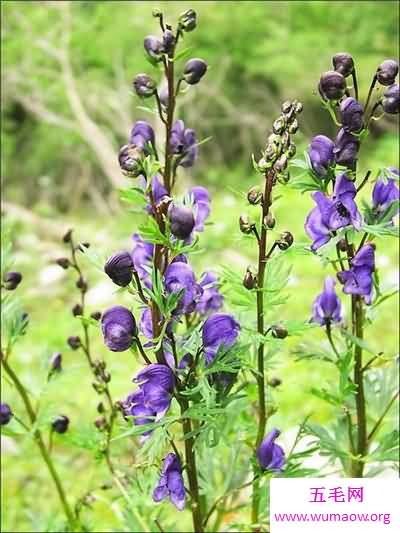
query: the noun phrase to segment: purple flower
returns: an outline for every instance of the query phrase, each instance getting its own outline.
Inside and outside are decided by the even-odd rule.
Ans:
[[[161,419],[169,409],[171,401],[171,392],[175,383],[173,374],[171,370],[168,366],[160,364],[151,364],[141,370],[132,381],[139,384],[139,389],[132,393],[128,397],[122,404],[125,416],[135,416],[134,425],[140,425],[147,424]],[[146,438],[153,430],[148,430],[143,434]]]
[[[178,164],[184,167],[189,167],[193,166],[195,160],[198,152],[196,143],[196,139],[194,130],[185,127],[183,120],[177,120],[173,126],[172,131],[171,129],[170,145],[172,152],[177,156]]]
[[[182,470],[179,458],[173,453],[169,453],[164,459],[161,475],[158,483],[153,493],[153,499],[155,502],[159,502],[168,497],[178,510],[182,511],[185,506],[185,489],[182,474]]]
[[[199,301],[196,306],[196,310],[199,314],[203,315],[207,315],[211,312],[216,312],[222,307],[223,303],[223,297],[220,293],[218,289],[218,283],[217,278],[215,274],[209,271],[203,273],[203,274],[199,284],[203,289],[203,292],[201,296]]]
[[[166,198],[168,198],[168,193],[166,189],[160,180],[160,176],[158,174],[152,178],[151,186],[152,192],[152,199],[156,207],[162,201]],[[154,211],[152,205],[151,199],[149,197],[149,202],[146,209],[148,212],[154,214]]]
[[[0,403],[0,424],[1,426],[6,425],[9,423],[13,415],[13,414],[10,407],[7,403]]]
[[[207,70],[207,65],[205,61],[201,59],[195,58],[188,61],[185,66],[184,70],[183,77],[187,84],[192,85],[197,84],[205,74]]]
[[[148,148],[150,144],[154,146],[155,142],[155,136],[154,131],[150,124],[144,121],[137,121],[134,125],[132,129],[130,134],[129,143],[138,147],[144,151],[147,155],[149,152]]]
[[[220,313],[215,313],[208,318],[203,325],[202,334],[202,338],[206,363],[209,364],[213,361],[219,350],[229,350],[235,343],[240,331],[240,324],[234,319],[232,315]]]
[[[62,354],[58,352],[57,352],[52,355],[52,356],[50,360],[50,373],[59,372],[61,372],[62,368]]]
[[[314,241],[311,248],[314,251],[330,240],[331,232],[338,229],[349,225],[353,225],[355,229],[360,230],[362,219],[354,199],[356,195],[356,189],[353,182],[352,183],[343,172],[336,180],[333,197],[329,198],[319,191],[313,194],[312,196],[317,205],[309,214],[305,223],[305,229],[307,233]]]
[[[191,208],[177,205],[171,203],[168,210],[168,216],[170,223],[171,232],[176,238],[184,240],[189,238],[195,225],[195,221],[192,210]]]
[[[389,114],[399,114],[400,108],[400,86],[397,84],[393,84],[385,90],[384,95],[382,102],[382,106],[385,112]]]
[[[132,280],[133,263],[131,253],[124,251],[118,252],[112,255],[107,261],[104,268],[105,273],[109,276],[114,283],[122,287],[129,285]]]
[[[360,144],[359,140],[351,133],[342,128],[341,127],[335,140],[334,153],[336,163],[347,167],[352,168],[357,159],[357,156]]]
[[[332,140],[327,137],[323,135],[318,135],[312,139],[308,152],[313,170],[321,177],[327,176],[326,175],[329,167],[333,164],[334,160],[334,153],[333,155],[334,144]]]
[[[22,274],[19,272],[7,272],[3,275],[4,287],[8,290],[15,290],[22,280]]]
[[[61,434],[65,433],[68,429],[69,423],[70,421],[68,417],[64,415],[59,415],[52,423],[52,429],[56,432],[60,434]]]
[[[114,306],[106,311],[102,316],[101,323],[105,344],[111,351],[120,352],[128,350],[132,344],[135,336],[137,335],[137,331],[135,319],[132,313],[126,308],[122,306]]]
[[[342,126],[345,131],[350,132],[358,132],[362,129],[363,125],[363,114],[364,110],[362,105],[355,99],[349,96],[340,103],[340,110]]]
[[[208,190],[204,187],[200,186],[195,186],[189,190],[189,198],[193,204],[195,215],[195,222],[194,231],[200,232],[204,231],[204,221],[208,218],[210,211],[210,199]]]
[[[378,80],[380,84],[385,86],[389,86],[393,84],[398,73],[399,68],[397,61],[391,59],[387,59],[380,64],[377,70],[376,75]]]
[[[313,304],[313,314],[312,321],[318,323],[322,326],[334,322],[341,322],[341,303],[335,291],[335,279],[331,277],[327,277],[325,281],[323,292],[317,296]]]
[[[281,446],[274,443],[275,439],[280,435],[280,431],[274,428],[264,439],[256,451],[257,459],[261,468],[264,470],[269,470],[275,472],[280,472],[283,470],[283,466],[285,462],[285,453]]]
[[[373,189],[372,195],[373,205],[374,211],[378,214],[383,214],[391,204],[399,199],[399,190],[394,179],[390,178],[385,182],[383,179],[379,178],[376,182]],[[393,174],[399,175],[399,170],[391,166],[389,169]]]
[[[196,283],[195,276],[192,269],[187,263],[181,262],[173,262],[168,266],[164,275],[164,284],[167,294],[176,293],[182,290],[182,294],[180,297],[176,308],[174,314],[185,314],[193,312],[198,301],[202,293],[202,288]]]
[[[344,284],[343,291],[346,294],[361,295],[366,303],[370,304],[372,300],[372,291],[373,287],[372,274],[375,268],[374,259],[374,246],[370,244],[365,244],[350,261],[350,269],[346,271],[338,272],[337,276],[340,282]]]
[[[153,35],[145,36],[144,43],[144,47],[150,58],[156,62],[160,61],[162,58],[163,47],[162,43],[160,39]]]
[[[148,306],[143,310],[139,323],[139,329],[142,334],[143,335],[147,338],[149,339],[153,339],[153,332],[152,319],[151,310]]]
[[[153,96],[156,90],[156,85],[153,79],[146,74],[138,74],[133,81],[133,86],[136,93],[139,97],[146,98]]]
[[[142,167],[143,151],[140,147],[132,144],[122,146],[120,150],[118,155],[118,159],[120,167],[124,175],[132,178],[136,178],[141,175],[142,171]]]
[[[152,243],[145,242],[138,234],[134,234],[132,238],[135,244],[131,254],[132,259],[134,267],[138,274],[140,279],[148,288],[151,287],[150,274],[149,276],[148,268],[150,268],[153,259],[154,247]]]
[[[340,72],[334,71],[327,71],[321,75],[321,76],[318,88],[321,95],[324,99],[333,100],[339,100],[343,95],[345,91],[346,87],[346,83],[345,78]]]

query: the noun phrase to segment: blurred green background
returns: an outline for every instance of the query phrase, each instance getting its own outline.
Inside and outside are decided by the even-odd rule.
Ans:
[[[182,193],[195,183],[209,187],[213,201],[210,222],[201,238],[202,252],[192,258],[198,275],[206,268],[228,265],[242,272],[255,258],[255,248],[239,235],[237,221],[241,212],[253,213],[246,205],[245,192],[259,180],[251,166],[251,153],[258,155],[283,100],[297,97],[304,105],[297,145],[300,156],[314,134],[334,135],[335,130],[315,91],[321,72],[331,69],[331,56],[345,50],[355,58],[362,101],[378,64],[387,57],[398,57],[399,2],[239,2],[40,2],[2,1],[2,6],[2,215],[6,214],[15,242],[15,266],[25,276],[19,292],[30,317],[29,333],[17,347],[13,360],[28,387],[36,393],[44,386],[48,357],[55,351],[63,352],[66,371],[61,379],[44,389],[50,415],[61,411],[71,417],[71,436],[58,440],[56,450],[63,478],[73,500],[107,480],[107,469],[77,447],[69,450],[79,426],[92,427],[97,400],[91,389],[91,377],[81,356],[67,348],[66,337],[78,333],[79,323],[72,317],[71,310],[77,296],[70,275],[53,263],[65,251],[60,241],[65,229],[72,226],[78,239],[89,242],[101,257],[131,245],[130,239],[143,215],[128,211],[119,201],[116,187],[126,185],[118,169],[116,155],[120,145],[125,144],[131,125],[140,118],[153,123],[159,140],[163,131],[154,116],[144,111],[130,87],[135,73],[153,71],[143,53],[143,36],[159,31],[150,11],[159,6],[173,24],[180,12],[192,6],[198,13],[199,27],[185,39],[183,46],[191,47],[194,56],[203,58],[211,65],[204,80],[181,97],[177,113],[202,138],[213,137],[201,147],[198,162],[189,172],[181,170],[177,190]],[[30,440],[6,439],[2,447],[2,505],[3,531],[41,531],[53,516],[57,524],[58,504],[53,488]],[[318,422],[329,423],[332,419],[331,408],[306,393],[310,387],[335,378],[320,363],[295,363],[289,351],[300,339],[290,339],[270,375],[278,375],[284,383],[274,395],[279,407],[273,423],[290,433],[310,411]],[[310,306],[326,274],[316,257],[296,257],[290,282],[291,300],[282,311],[282,319],[306,319],[310,314]],[[397,117],[376,122],[360,153],[360,174],[387,166],[398,166]],[[309,197],[286,187],[276,205],[277,231],[291,230],[297,242],[306,242],[302,223],[313,202]],[[366,336],[372,348],[393,356],[397,349],[396,300],[387,300]],[[113,373],[112,393],[122,399],[131,389],[130,379],[137,365],[128,354],[107,354],[96,331],[94,345],[100,356],[105,356]],[[124,301],[106,277],[86,263],[91,288],[88,294],[89,310],[103,310],[111,304]],[[108,493],[98,493],[90,518],[96,531],[121,530],[119,501],[108,504]],[[384,289],[395,286],[398,278],[398,251],[393,238],[378,247],[377,264]],[[124,441],[116,447],[127,466],[134,462],[138,444]],[[134,496],[144,514],[152,481],[143,476],[143,492]],[[17,410],[23,408],[6,381],[1,396]],[[130,531],[141,531],[140,519],[133,517]],[[189,513],[183,513],[179,527],[189,527]],[[325,342],[322,335],[313,329],[316,341]]]

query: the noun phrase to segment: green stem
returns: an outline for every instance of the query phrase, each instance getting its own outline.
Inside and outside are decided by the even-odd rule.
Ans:
[[[62,506],[71,531],[79,531],[80,529],[76,519],[73,514],[68,502],[60,479],[49,454],[45,444],[40,430],[35,428],[34,437],[41,453],[43,459],[46,464],[54,483]],[[26,391],[24,387],[15,373],[4,358],[2,358],[2,363],[5,371],[14,384],[24,404],[32,426],[36,423],[36,414],[32,406]]]

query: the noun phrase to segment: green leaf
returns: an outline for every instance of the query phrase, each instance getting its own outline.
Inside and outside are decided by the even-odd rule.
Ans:
[[[147,205],[147,201],[145,197],[144,192],[140,189],[134,187],[129,189],[119,189],[119,192],[121,201],[125,202],[139,208],[143,208]]]
[[[145,241],[150,242],[154,244],[161,244],[165,246],[169,246],[169,241],[165,235],[161,231],[155,219],[151,217],[147,217],[147,221],[140,225],[138,229],[141,236]]]
[[[354,345],[354,344],[358,346],[364,350],[370,352],[368,353],[374,354],[376,353],[368,344],[365,340],[353,335],[347,331],[346,330],[342,330],[342,334]]]

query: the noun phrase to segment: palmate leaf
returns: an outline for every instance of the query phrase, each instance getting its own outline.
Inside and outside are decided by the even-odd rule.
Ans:
[[[168,239],[161,231],[156,221],[153,217],[148,217],[144,223],[139,226],[138,230],[143,240],[155,244],[161,244],[165,246],[169,247],[170,244]]]
[[[141,210],[147,205],[147,201],[143,191],[144,190],[134,187],[127,189],[119,189],[120,200],[130,205],[135,207],[139,210]]]

